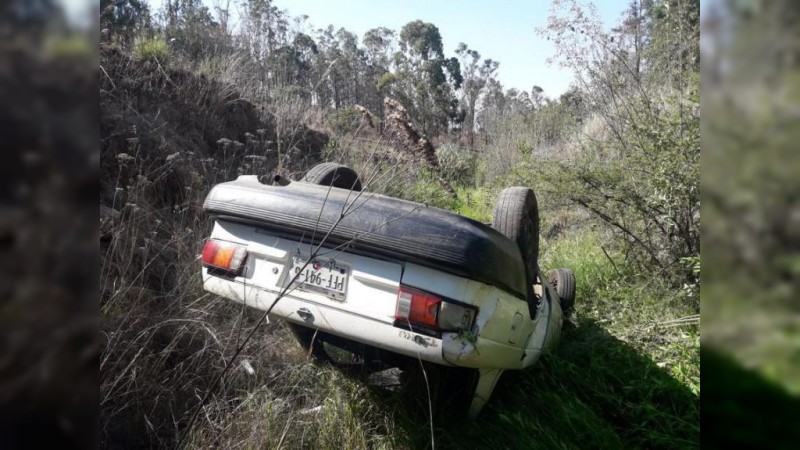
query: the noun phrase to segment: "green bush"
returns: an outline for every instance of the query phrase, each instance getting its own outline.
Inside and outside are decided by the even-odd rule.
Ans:
[[[418,181],[411,185],[408,191],[403,197],[409,200],[425,204],[430,206],[448,210],[454,210],[456,206],[456,201],[443,189],[435,178],[428,171],[424,170],[420,174]]]
[[[134,43],[133,54],[136,59],[143,60],[153,60],[163,64],[167,63],[171,58],[171,52],[167,43],[163,38],[137,38]]]
[[[437,149],[436,153],[443,177],[454,184],[469,186],[475,184],[475,176],[477,165],[477,153],[469,149],[452,144],[444,144]]]
[[[539,166],[539,174],[543,187],[548,194],[589,211],[618,237],[617,242],[626,248],[628,259],[637,263],[641,269],[674,267],[679,258],[699,255],[699,155],[699,118],[691,115],[688,105],[699,100],[695,95],[685,100],[672,96],[656,106],[662,109],[658,115],[652,114],[647,119],[632,123],[620,131],[619,137],[606,137],[601,134],[599,138],[577,139],[572,145],[572,155]],[[654,106],[639,98],[629,98],[630,105],[643,111]]]

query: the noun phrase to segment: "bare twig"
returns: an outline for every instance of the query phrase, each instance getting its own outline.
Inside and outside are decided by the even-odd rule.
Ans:
[[[115,90],[116,88],[116,86],[113,80],[105,69],[101,63],[100,67],[101,71],[102,71],[108,80],[110,84],[111,84],[113,89],[111,90]]]
[[[613,268],[619,277],[622,278],[622,276],[617,267],[614,261],[610,256],[606,250],[601,244],[600,247],[602,251],[606,257],[610,262],[611,263]]]

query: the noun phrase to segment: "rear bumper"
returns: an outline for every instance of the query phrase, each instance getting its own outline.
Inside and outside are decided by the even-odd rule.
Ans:
[[[289,321],[388,351],[442,365],[478,368],[520,369],[535,363],[542,349],[538,348],[523,349],[520,345],[502,342],[479,335],[471,336],[445,331],[440,339],[393,326],[392,318],[387,317],[385,321],[361,314],[333,304],[316,302],[287,295],[277,301],[270,314]],[[211,276],[203,269],[204,287],[207,291],[261,310],[267,310],[272,305],[279,293],[232,280]]]

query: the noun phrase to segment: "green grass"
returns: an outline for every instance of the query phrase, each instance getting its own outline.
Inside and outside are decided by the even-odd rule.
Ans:
[[[487,187],[476,188],[458,185],[454,186],[457,196],[455,200],[432,178],[428,172],[422,171],[418,181],[412,185],[408,192],[403,195],[407,199],[454,212],[483,223],[491,223],[495,197],[497,193]]]
[[[562,267],[571,268],[576,274],[578,306],[575,315],[578,320],[594,320],[601,324],[603,328],[653,360],[656,365],[669,373],[694,393],[699,394],[700,385],[699,352],[699,328],[698,324],[678,326],[670,321],[699,314],[695,308],[696,300],[689,297],[686,290],[677,288],[664,276],[658,273],[638,274],[625,264],[623,257],[609,248],[603,251],[603,240],[597,232],[585,231],[577,235],[563,237],[553,242],[543,242],[540,263],[544,270]]]
[[[51,36],[46,39],[44,45],[44,53],[47,57],[56,59],[63,58],[67,58],[88,59],[93,57],[95,51],[89,41],[85,36],[74,35],[72,36]]]
[[[796,418],[800,416],[800,400],[782,387],[779,380],[774,382],[761,376],[758,371],[744,369],[733,356],[720,352],[712,347],[704,346],[702,353],[705,374],[709,382],[705,391],[703,433],[703,439],[714,443],[719,448],[728,448],[732,447],[790,449],[796,448],[800,435],[800,429],[795,426]]]
[[[492,399],[476,424],[457,423],[437,428],[438,444],[446,448],[691,448],[699,446],[699,338],[696,324],[672,329],[652,325],[692,312],[680,298],[662,290],[663,284],[659,280],[638,279],[626,273],[620,262],[613,264],[600,248],[601,237],[590,231],[544,243],[541,261],[544,268],[569,267],[575,271],[578,282],[578,298],[574,315],[565,327],[561,341],[556,351],[542,360],[539,366],[529,370],[505,372]],[[414,446],[425,446],[421,435]]]
[[[316,448],[327,449],[398,448],[407,446],[405,433],[391,421],[385,405],[376,400],[376,396],[364,383],[328,366],[321,366],[296,358],[280,375],[280,379],[272,380],[265,385],[251,382],[234,402],[213,408],[215,430],[201,424],[190,437],[188,446],[198,448],[231,448],[246,442],[247,448]]]
[[[490,189],[485,187],[477,188],[459,187],[455,188],[459,199],[450,207],[454,212],[484,223],[491,223],[496,193]]]
[[[440,430],[453,440],[456,448],[470,443],[473,448],[682,448],[695,446],[699,438],[699,400],[695,394],[631,345],[613,336],[594,320],[582,319],[565,331],[564,340],[556,352],[543,360],[539,368],[504,373],[492,399],[477,424],[462,424],[452,429]]]
[[[434,440],[437,448],[512,449],[595,448],[695,448],[699,441],[699,396],[637,347],[614,336],[594,319],[582,318],[565,328],[562,342],[554,354],[546,356],[536,368],[505,372],[491,400],[476,422],[464,422],[448,410],[448,405],[437,401],[438,389],[430,373],[434,412]],[[215,430],[203,425],[192,437],[193,446],[204,447],[209,443],[225,446],[246,442],[248,448],[393,448],[430,448],[431,441],[426,389],[422,383],[396,392],[368,385],[364,380],[342,374],[335,369],[296,362],[295,368],[263,386],[255,386],[227,408],[214,408]],[[323,407],[319,411],[307,412],[318,405]]]
[[[135,40],[133,50],[133,56],[139,60],[155,60],[162,64],[168,63],[172,55],[166,40],[159,38],[150,38],[140,37]]]

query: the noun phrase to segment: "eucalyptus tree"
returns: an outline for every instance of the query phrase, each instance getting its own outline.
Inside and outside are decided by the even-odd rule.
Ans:
[[[136,33],[151,26],[149,4],[144,0],[100,0],[100,14],[101,28],[110,30],[105,33],[112,33],[116,40],[125,44],[130,43]]]
[[[214,19],[208,7],[204,5],[202,0],[165,0],[163,4],[164,28],[166,37],[170,40],[172,48],[186,56],[192,62],[214,53],[219,41],[219,25]]]
[[[400,101],[427,136],[432,136],[447,130],[448,125],[458,120],[458,101],[454,93],[463,83],[459,61],[455,57],[446,58],[443,51],[442,39],[438,28],[433,24],[417,20],[408,23],[401,29],[399,41],[400,50],[394,56],[395,73],[384,77],[379,82],[379,86],[383,92],[393,92],[395,97]]]
[[[499,63],[491,59],[487,59],[481,60],[481,55],[475,50],[470,48],[463,42],[458,45],[456,52],[460,59],[463,79],[464,79],[461,91],[461,103],[465,113],[464,126],[461,132],[467,134],[470,148],[474,148],[474,137],[476,122],[476,107],[485,90],[487,83],[494,75],[498,68]]]
[[[379,27],[366,31],[362,40],[366,56],[366,64],[364,76],[366,92],[365,106],[374,114],[382,116],[383,104],[382,87],[381,80],[386,81],[386,77],[391,75],[393,60],[393,56],[397,44],[395,31],[384,27]]]

